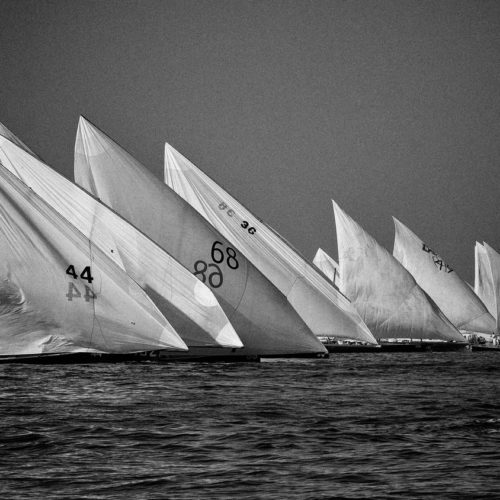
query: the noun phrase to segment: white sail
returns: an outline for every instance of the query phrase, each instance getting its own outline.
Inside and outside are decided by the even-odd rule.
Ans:
[[[459,330],[476,332],[491,333],[495,330],[495,321],[485,306],[473,291],[444,260],[409,229],[394,217],[395,229],[395,239],[393,255],[412,275],[418,283],[434,301],[447,317]]]
[[[260,220],[228,193],[170,145],[165,144],[165,182],[192,206],[232,244],[246,256],[286,297],[312,331],[318,336],[360,340],[372,344],[377,342],[348,300],[326,280],[317,270],[274,230]]]
[[[340,278],[339,267],[338,263],[323,250],[319,247],[313,260],[313,264],[335,285],[340,289]]]
[[[480,243],[476,241],[475,250],[475,274],[474,291],[485,305],[492,316],[497,320],[497,300],[495,286],[493,279],[493,274],[490,261],[486,247]]]
[[[483,245],[476,243],[476,264],[475,291],[481,299],[486,305],[489,311],[496,321],[496,328],[495,333],[500,333],[500,254],[494,250],[491,246],[483,242]]]
[[[75,178],[78,184],[94,194],[160,245],[189,269],[212,289],[244,344],[244,348],[236,354],[244,356],[325,353],[325,349],[303,322],[284,297],[253,265],[187,203],[118,145],[84,118],[80,118],[75,147]]]
[[[4,136],[3,137],[8,139],[15,144],[21,148],[25,151],[29,153],[33,156],[37,158],[39,158],[27,145],[7,128],[4,124],[0,123],[0,136]]]
[[[22,182],[0,165],[0,355],[26,355],[46,353],[64,353],[93,351],[120,354],[147,350],[166,349],[187,350],[184,343],[139,286],[78,231]]]
[[[407,338],[414,340],[440,340],[458,342],[465,342],[464,338],[397,260],[333,201],[337,236],[340,272],[342,279],[342,290],[351,300],[365,322],[378,340],[382,341],[390,339]]]
[[[186,269],[151,240],[141,233],[126,221],[75,184],[71,182],[46,165],[4,138],[0,136],[0,162],[32,189],[117,264],[146,291],[188,346],[221,346],[237,348],[243,347],[240,340],[212,292]]]

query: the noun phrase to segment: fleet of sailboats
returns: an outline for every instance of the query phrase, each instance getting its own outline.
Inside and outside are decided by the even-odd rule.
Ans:
[[[418,285],[410,273],[384,248],[333,201],[337,238],[340,272],[342,279],[342,290],[357,309],[363,319],[379,342],[398,344],[407,343],[415,345],[443,342],[465,344],[465,339],[446,317],[432,300]]]
[[[48,166],[6,139],[0,137],[0,162],[42,198],[84,235],[88,238],[92,245],[100,249],[144,289],[148,295],[167,318],[188,346],[222,346],[232,348],[242,348],[242,343],[211,290],[157,245],[118,215],[75,184],[66,179]]]
[[[229,241],[210,224],[190,205],[169,187],[157,179],[151,172],[100,130],[82,117],[79,122],[75,150],[75,181],[138,228],[190,270],[199,279],[210,286],[245,346],[238,351],[197,348],[191,350],[191,355],[244,357],[296,355],[322,355],[326,350],[279,290]]]
[[[393,255],[385,249],[333,201],[338,249],[338,263],[320,248],[311,262],[279,234],[169,144],[165,144],[164,183],[103,132],[81,116],[75,143],[75,184],[56,172],[0,122],[0,361],[42,362],[137,359],[174,360],[256,360],[262,357],[323,356],[347,346],[360,350],[416,349],[499,348],[500,287],[500,254],[487,244],[475,243],[475,287],[464,282],[449,264],[396,218]]]
[[[120,354],[161,349],[187,350],[187,346],[141,288],[120,268],[32,190],[6,169],[0,166],[0,304],[0,357],[81,353],[101,353]]]

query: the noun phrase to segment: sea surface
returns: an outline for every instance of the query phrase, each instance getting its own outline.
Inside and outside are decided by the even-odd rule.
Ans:
[[[462,352],[446,353],[376,353],[336,354],[325,360],[275,360],[258,363],[168,364],[141,363],[78,365],[0,365],[0,499],[70,499],[133,499],[258,498],[266,499],[367,498],[500,498],[500,352]]]

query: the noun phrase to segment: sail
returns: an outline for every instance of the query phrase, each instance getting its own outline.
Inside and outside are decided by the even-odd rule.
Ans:
[[[178,260],[211,288],[245,346],[237,354],[241,356],[322,353],[327,351],[307,327],[280,292],[231,244],[209,224],[186,202],[118,145],[84,118],[80,118],[75,147],[75,178],[77,183],[95,195],[147,235]]]
[[[109,257],[146,291],[188,346],[210,346],[219,345],[236,348],[243,347],[240,340],[212,292],[185,268],[157,245],[122,218],[75,184],[71,182],[46,165],[4,138],[0,137],[0,162],[32,189]]]
[[[26,355],[48,353],[64,353],[93,351],[120,354],[147,350],[166,349],[186,350],[185,344],[136,283],[132,280],[86,238],[23,183],[0,165],[0,355]]]
[[[15,144],[21,148],[25,151],[29,153],[33,156],[37,158],[39,158],[26,144],[8,129],[5,125],[0,122],[0,136],[1,136],[8,139]]]
[[[378,340],[405,338],[416,340],[439,340],[459,342],[465,342],[464,338],[397,260],[333,201],[337,236],[340,273],[342,277],[342,290],[351,300],[365,322]]]
[[[488,257],[488,252],[485,246],[478,242],[476,242],[475,249],[475,274],[474,291],[486,306],[491,315],[495,318],[497,318],[497,302],[495,286],[493,279],[493,275],[490,260]]]
[[[483,242],[483,245],[476,243],[476,272],[475,289],[477,294],[486,305],[491,314],[496,319],[496,328],[495,333],[500,333],[500,254],[494,250],[491,246]]]
[[[340,278],[339,267],[338,263],[323,250],[319,247],[313,260],[313,264],[331,281],[340,289]]]
[[[269,279],[286,297],[310,329],[318,336],[327,336],[342,339],[353,339],[375,344],[376,341],[347,298],[336,289],[303,257],[275,231],[256,217],[240,203],[171,146],[165,144],[165,182],[194,208]]]
[[[495,329],[495,321],[479,298],[448,264],[409,229],[394,217],[396,231],[393,255],[412,275],[418,283],[434,301],[452,323],[460,330],[487,333],[492,333]]]

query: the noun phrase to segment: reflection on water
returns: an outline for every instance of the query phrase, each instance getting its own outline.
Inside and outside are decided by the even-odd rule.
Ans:
[[[2,425],[0,445],[0,491],[2,498],[125,498],[172,498],[378,498],[463,498],[480,495],[497,499],[500,494],[500,353],[463,351],[452,353],[376,353],[335,355],[326,360],[276,360],[253,364],[114,364],[68,366],[0,365],[0,414]]]

